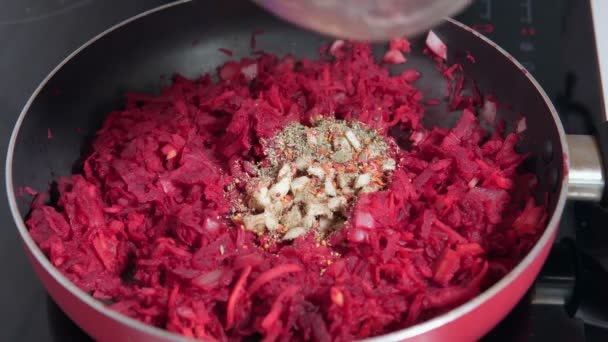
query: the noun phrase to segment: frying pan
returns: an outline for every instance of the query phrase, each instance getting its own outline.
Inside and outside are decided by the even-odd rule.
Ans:
[[[30,98],[19,117],[11,137],[6,166],[6,180],[10,207],[27,253],[38,276],[50,294],[66,314],[97,341],[157,341],[180,340],[179,336],[141,323],[110,310],[71,283],[53,267],[29,235],[23,219],[28,215],[31,199],[17,195],[17,187],[26,185],[40,190],[47,189],[49,181],[75,172],[74,165],[109,111],[121,107],[125,90],[157,92],[168,83],[159,76],[178,72],[190,78],[213,70],[228,59],[216,50],[221,47],[234,50],[236,57],[249,55],[251,31],[265,30],[257,39],[259,49],[281,55],[288,53],[301,57],[316,58],[318,48],[327,38],[292,26],[273,17],[249,2],[225,0],[221,2],[195,1],[178,1],[138,15],[106,31],[80,47],[51,72]],[[566,137],[558,116],[548,97],[521,65],[495,44],[458,22],[448,19],[434,30],[448,46],[448,62],[462,62],[465,74],[474,79],[482,92],[491,91],[501,102],[510,104],[513,110],[502,110],[498,113],[512,129],[519,112],[526,117],[527,130],[518,148],[531,154],[526,166],[539,177],[538,199],[546,199],[550,217],[545,231],[528,255],[504,278],[472,300],[444,314],[415,326],[371,339],[380,341],[415,340],[475,340],[484,335],[513,308],[533,282],[546,258],[555,236],[567,196],[598,201],[603,195],[604,178],[597,146],[593,138],[582,136]],[[436,71],[434,63],[421,53],[425,41],[421,38],[412,39],[413,51],[408,57],[407,67],[414,67],[424,75],[416,84],[428,98],[443,98],[446,80]],[[456,121],[457,113],[447,114],[444,105],[429,108],[424,125],[448,127]],[[467,51],[478,60],[475,64],[466,62]],[[385,47],[377,46],[376,53],[381,54]],[[49,128],[54,138],[46,139]]]

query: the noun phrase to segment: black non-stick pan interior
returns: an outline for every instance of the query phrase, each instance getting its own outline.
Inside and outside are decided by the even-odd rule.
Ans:
[[[92,138],[107,113],[122,106],[124,91],[133,90],[155,93],[168,84],[175,71],[193,79],[204,73],[214,73],[217,67],[231,58],[220,52],[218,48],[232,49],[236,58],[250,55],[252,31],[263,30],[263,34],[256,35],[257,49],[281,55],[292,54],[298,57],[318,58],[320,46],[331,40],[292,26],[271,16],[247,1],[224,1],[219,2],[197,1],[182,3],[144,16],[105,35],[84,48],[56,71],[33,100],[23,120],[15,146],[12,170],[14,187],[27,186],[45,192],[51,181],[74,172],[80,155]],[[466,74],[473,78],[482,92],[491,91],[501,102],[510,104],[513,109],[498,112],[512,127],[518,112],[526,115],[529,134],[519,148],[533,153],[529,166],[539,175],[541,190],[549,192],[551,211],[556,201],[562,175],[562,153],[557,126],[541,96],[522,70],[492,45],[483,41],[470,32],[451,22],[447,22],[435,30],[449,47],[449,63],[461,62]],[[395,68],[395,72],[408,68],[416,68],[423,76],[416,84],[428,99],[444,99],[446,91],[446,80],[437,70],[434,62],[422,52],[425,37],[411,39],[413,49],[405,65]],[[425,125],[449,126],[459,117],[459,113],[448,113],[443,100],[442,105],[429,107]],[[29,196],[19,196],[17,200],[21,214],[27,215],[31,201]],[[474,64],[466,58],[467,51],[477,59]],[[379,57],[386,46],[377,46],[376,51]]]

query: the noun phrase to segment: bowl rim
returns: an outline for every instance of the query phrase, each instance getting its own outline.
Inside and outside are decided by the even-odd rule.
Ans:
[[[31,106],[41,91],[60,69],[85,49],[107,35],[137,20],[167,9],[191,2],[193,0],[177,0],[170,3],[156,7],[131,17],[109,28],[92,38],[75,50],[59,63],[43,80],[29,98],[19,115],[11,134],[7,154],[5,169],[6,190],[11,213],[25,247],[48,274],[60,285],[72,295],[101,315],[127,327],[152,337],[176,341],[192,341],[192,339],[147,324],[112,310],[80,289],[54,267],[31,237],[18,208],[12,174],[13,156],[20,128]],[[418,336],[438,328],[455,320],[479,307],[490,300],[516,280],[533,262],[541,253],[545,246],[551,242],[557,230],[566,200],[568,188],[567,177],[563,177],[561,183],[561,190],[554,210],[544,232],[534,246],[522,260],[510,272],[489,288],[472,299],[447,312],[428,320],[404,329],[365,339],[367,341],[398,341]],[[569,168],[569,154],[566,135],[556,110],[547,95],[531,74],[526,72],[526,76],[537,90],[551,113],[557,128],[563,152],[564,166]],[[448,17],[444,21],[467,31],[476,36],[484,43],[490,45],[521,70],[526,69],[508,53],[483,35],[463,24]]]

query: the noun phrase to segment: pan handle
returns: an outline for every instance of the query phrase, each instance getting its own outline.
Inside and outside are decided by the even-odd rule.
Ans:
[[[608,198],[605,194],[606,188],[605,183],[606,179],[602,159],[602,154],[595,137],[591,135],[567,135],[567,141],[570,153],[570,167],[568,171],[568,199],[583,201],[605,202]]]

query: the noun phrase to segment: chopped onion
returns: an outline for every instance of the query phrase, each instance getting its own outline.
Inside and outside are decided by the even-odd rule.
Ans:
[[[390,50],[397,50],[404,53],[408,53],[411,52],[410,42],[405,38],[401,37],[397,37],[390,40],[389,47]]]
[[[216,220],[212,218],[208,217],[207,217],[204,222],[203,227],[206,230],[213,233],[218,231],[220,226],[220,223]]]
[[[257,77],[258,72],[258,68],[257,63],[253,63],[251,64],[246,66],[242,68],[241,67],[241,72],[248,81],[250,81]]]
[[[424,133],[422,132],[415,132],[411,134],[410,140],[414,143],[412,144],[417,145],[423,140],[424,136]]]
[[[431,30],[428,34],[426,40],[426,44],[429,49],[436,55],[444,60],[448,59],[447,58],[447,47],[443,41]]]
[[[224,273],[224,271],[222,270],[212,270],[214,271],[207,272],[197,277],[192,280],[192,284],[198,287],[206,288],[211,287],[218,284],[217,283]]]
[[[375,222],[373,217],[370,213],[364,212],[357,212],[355,218],[355,226],[359,228],[372,229],[376,228],[375,227]]]
[[[481,109],[480,115],[483,120],[487,123],[491,125],[495,123],[497,112],[497,104],[494,100],[487,98],[484,101],[483,107]]]
[[[330,291],[331,297],[332,302],[338,306],[341,307],[344,305],[344,296],[342,292],[337,288],[336,287],[332,287]]]
[[[335,40],[331,45],[329,49],[329,54],[333,56],[335,56],[337,51],[339,51],[345,43],[343,40]]]
[[[397,50],[388,50],[384,55],[382,59],[383,62],[390,64],[402,64],[406,62],[407,60],[401,51]]]
[[[158,181],[161,186],[162,190],[167,194],[174,192],[176,189],[171,180],[163,178],[160,178]]]
[[[421,77],[421,75],[417,70],[413,69],[410,69],[406,70],[401,73],[401,77],[407,82],[409,83],[413,82],[417,80]]]
[[[367,232],[361,229],[356,228],[348,231],[347,239],[352,242],[358,243],[362,242],[366,240],[368,236]]]
[[[524,117],[522,117],[517,121],[516,126],[516,131],[517,133],[521,133],[525,131],[527,129],[526,118]]]
[[[332,220],[322,217],[319,221],[319,229],[321,232],[325,232],[331,227],[332,221]]]

